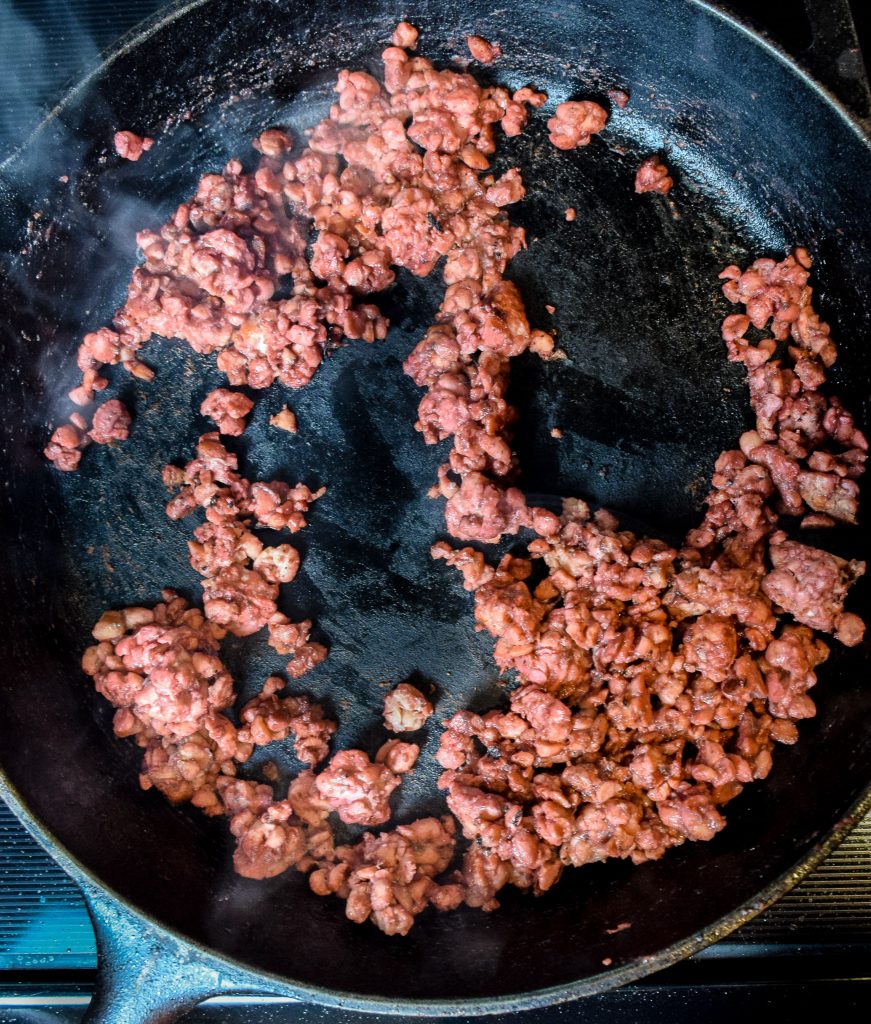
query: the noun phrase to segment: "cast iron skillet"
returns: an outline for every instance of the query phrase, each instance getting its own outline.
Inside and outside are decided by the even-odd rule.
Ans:
[[[205,425],[195,410],[219,377],[209,362],[168,341],[147,352],[160,373],[152,387],[113,382],[136,416],[130,443],[87,453],[78,475],[55,474],[39,455],[50,425],[66,413],[75,345],[83,330],[109,321],[135,259],[134,230],[159,223],[204,172],[247,150],[247,140],[268,124],[311,125],[327,106],[338,67],[375,67],[398,13],[421,27],[423,52],[449,64],[465,53],[461,38],[472,31],[502,42],[506,56],[481,76],[545,89],[551,98],[526,135],[504,147],[503,163],[522,166],[530,194],[516,213],[532,243],[512,267],[537,325],[557,327],[566,362],[518,361],[513,390],[521,415],[517,442],[528,490],[588,497],[646,520],[668,537],[695,521],[714,459],[749,423],[742,371],[726,362],[717,327],[726,310],[716,278],[723,265],[805,244],[812,251],[823,313],[836,324],[841,356],[832,383],[867,422],[871,163],[868,140],[826,94],[765,42],[700,3],[678,0],[531,2],[501,8],[481,1],[356,2],[339,17],[324,3],[210,0],[176,8],[127,41],[67,99],[2,173],[2,226],[9,255],[3,293],[3,594],[0,735],[4,795],[30,829],[82,883],[96,914],[107,962],[93,1020],[158,1020],[220,988],[264,989],[354,1008],[435,1015],[509,1011],[586,995],[654,971],[721,937],[785,891],[832,847],[869,804],[871,691],[867,685],[868,646],[848,652],[837,647],[821,674],[818,718],[802,724],[799,745],[779,751],[773,775],[729,806],[729,826],[713,843],[691,844],[642,869],[616,862],[571,872],[541,900],[508,892],[498,913],[425,914],[404,941],[346,922],[340,902],[314,898],[297,873],[259,884],[234,877],[225,825],[138,790],[138,751],[111,736],[110,713],[77,668],[92,624],[105,607],[156,600],[163,585],[198,595],[183,547],[191,527],[165,519],[159,469],[166,460],[187,458]],[[400,363],[431,319],[442,286],[402,277],[384,303],[394,325],[384,344],[346,346],[298,394],[265,393],[239,449],[251,473],[330,486],[303,534],[304,572],[288,591],[286,611],[314,616],[332,654],[304,683],[342,719],[339,743],[373,750],[383,738],[377,718],[384,684],[412,676],[437,687],[441,719],[463,705],[488,706],[500,698],[488,640],[473,632],[469,603],[455,575],[428,559],[427,548],[443,529],[441,506],[424,498],[444,452],[425,448],[411,427],[418,395]],[[559,155],[546,143],[543,122],[557,101],[627,87],[633,99],[588,149]],[[227,644],[226,656],[246,697],[282,662],[259,639]],[[639,158],[658,149],[678,174],[671,200],[632,193]],[[148,132],[159,141],[138,165],[119,161],[109,148],[118,127]],[[398,820],[441,807],[425,769],[397,803]],[[264,421],[290,397],[303,427],[297,438],[279,442]],[[813,539],[860,558],[868,534],[853,529]],[[856,589],[851,607],[868,615],[868,588]],[[422,762],[431,765],[438,729],[432,722]]]

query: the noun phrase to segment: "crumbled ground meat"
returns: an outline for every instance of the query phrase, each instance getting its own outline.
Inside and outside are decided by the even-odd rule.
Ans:
[[[807,695],[807,691],[816,684],[815,667],[826,660],[829,650],[826,644],[814,638],[812,631],[804,626],[786,626],[780,637],[770,642],[760,663],[762,668],[767,689],[769,712],[778,718],[798,720],[815,716],[816,710],[813,701]]]
[[[279,482],[265,483],[257,482],[251,485],[251,502],[250,507],[257,525],[274,530],[287,530],[292,533],[301,530],[306,524],[305,517],[312,503],[326,493],[325,487],[312,492],[306,485],[298,484],[293,487],[285,483]]]
[[[209,815],[227,814],[238,843],[233,864],[244,877],[263,878],[276,875],[301,859],[311,844],[304,824],[288,801],[274,802],[271,787],[235,778],[236,766],[248,760],[255,745],[284,740],[293,733],[295,753],[302,762],[313,765],[326,758],[335,723],[325,718],[321,708],[306,696],[277,697],[285,682],[277,677],[268,678],[261,693],[241,709],[239,730],[224,713],[235,700],[233,682],[216,653],[224,631],[168,590],[163,601],[152,609],[137,607],[105,613],[92,631],[98,643],[85,652],[82,663],[98,691],[117,708],[114,723],[116,735],[132,737],[145,749],[140,781],[143,789],[158,788],[171,803],[190,802]],[[365,802],[368,779],[363,772],[358,782]],[[321,844],[331,848],[331,837],[321,837]],[[373,807],[381,796],[372,796],[369,801]],[[373,788],[383,793],[383,780]]]
[[[113,140],[115,149],[119,156],[130,161],[138,161],[144,152],[150,149],[155,141],[151,138],[140,136],[128,130],[116,132]]]
[[[295,414],[285,405],[278,413],[269,418],[270,425],[282,430],[292,433],[296,433],[298,429],[297,418]]]
[[[275,613],[268,622],[269,636],[269,644],[280,654],[293,656],[285,669],[292,678],[298,678],[325,660],[328,652],[327,648],[318,643],[308,641],[313,622],[307,620],[293,624],[282,613]]]
[[[529,524],[529,511],[524,494],[516,488],[511,487],[504,489],[480,473],[474,472],[464,477],[459,487],[453,486],[449,488],[445,515],[448,531],[459,540],[477,540],[487,543],[495,543],[505,534],[516,534],[520,528]]]
[[[78,467],[82,454],[82,450],[86,447],[90,440],[87,433],[72,423],[61,426],[54,431],[48,444],[44,450],[45,457],[58,469],[62,471],[74,471]]]
[[[304,643],[297,649],[286,670],[291,679],[298,679],[322,663],[329,651],[322,643]]]
[[[531,562],[507,554],[495,569],[473,548],[454,550],[441,541],[431,553],[462,571],[465,588],[474,592],[476,624],[496,638],[494,657],[501,671],[514,670],[522,685],[511,694],[508,711],[460,712],[447,721],[437,758],[444,769],[439,784],[471,844],[460,871],[466,904],[492,909],[504,884],[541,891],[554,883],[565,863],[577,866],[613,857],[647,861],[686,841],[710,841],[726,824],[721,809],[749,783],[771,772],[773,744],[797,742],[797,722],[816,713],[808,693],[829,650],[808,627],[831,633],[848,646],[861,641],[865,625],[843,607],[848,588],[866,567],[793,541],[778,529],[779,514],[802,515],[809,508],[852,522],[867,443],[840,402],[817,391],[835,355],[828,330],[811,307],[807,254],[800,250],[782,262],[756,261],[748,272],[727,268],[727,297],[746,303],[748,312],[727,317],[722,331],[730,356],[747,364],[757,428],[741,437],[741,451],[725,451],[716,462],[704,520],[689,533],[681,551],[620,529],[615,517],[567,500],[557,529],[531,515],[518,525],[538,529],[528,552],[544,562],[548,576],[530,590]],[[771,356],[788,336],[793,369]],[[760,331],[770,323],[773,339],[745,340],[751,323]],[[785,613],[802,625],[784,624]]]
[[[526,104],[537,110],[547,102],[548,97],[547,93],[535,90],[529,87],[522,87],[513,94],[512,99],[519,104]]]
[[[203,580],[203,597],[205,614],[212,621],[224,626],[236,636],[247,636],[259,631],[267,624],[276,610],[276,600],[278,596],[278,585],[268,581],[258,572],[238,565],[234,565]]]
[[[636,173],[634,187],[636,193],[656,192],[663,195],[669,192],[674,183],[667,166],[655,155],[647,158],[642,162]]]
[[[235,767],[232,762],[221,759],[207,733],[203,730],[176,741],[154,738],[148,741],[145,750],[139,780],[143,791],[155,787],[171,803],[191,802],[208,815],[221,814],[221,804],[216,794],[216,782],[223,777],[232,777]],[[115,732],[123,737],[129,735],[124,726],[128,716],[121,710],[115,718]]]
[[[522,230],[511,226],[502,208],[523,197],[522,180],[514,169],[495,182],[488,173],[497,121],[508,136],[523,130],[528,108],[540,106],[546,95],[525,87],[512,95],[499,87],[483,88],[469,75],[435,71],[427,60],[411,56],[397,44],[415,44],[416,30],[404,24],[398,28],[394,46],[385,51],[385,87],[363,72],[342,72],[338,84],[339,101],[312,133],[308,147],[293,159],[290,136],[272,128],[255,142],[264,157],[254,175],[246,175],[236,160],[220,175],[206,175],[194,197],[158,233],[143,232],[139,238],[145,262],[134,274],[125,306],[116,315],[114,325],[85,337],[79,355],[86,397],[92,395],[99,366],[118,362],[134,373],[143,372],[135,354],[153,333],[178,336],[202,352],[213,352],[231,383],[265,387],[277,379],[294,388],[308,382],[327,346],[343,337],[381,338],[387,326],[376,310],[351,297],[382,289],[393,281],[390,263],[425,275],[446,255],[444,275],[449,287],[437,319],[446,344],[456,344],[456,358],[425,382],[432,389],[421,404],[420,428],[429,444],[454,436],[448,471],[461,477],[481,473],[496,485],[515,470],[509,435],[515,412],[506,404],[506,358],[528,348],[546,357],[554,350],[552,337],[529,328],[517,290],[501,278],[509,259],[525,244]],[[525,515],[523,497],[512,491],[504,501],[484,482],[474,480],[448,508],[449,519],[463,521],[468,539],[489,539],[514,528]],[[282,496],[256,486],[251,489],[261,506],[286,504]],[[287,274],[293,279],[294,297],[277,301],[271,297]],[[172,514],[184,514],[192,495],[184,492],[172,505]],[[304,249],[311,222],[318,233],[307,263]],[[467,107],[461,120],[452,112],[459,94]],[[285,524],[258,516],[258,522],[275,528]],[[594,123],[575,120],[575,128],[593,130]],[[561,113],[569,117],[580,108],[569,105]],[[596,107],[580,105],[594,121]],[[340,189],[325,186],[339,175]]]
[[[194,530],[195,541],[189,543],[191,565],[203,578],[204,609],[207,617],[239,637],[253,634],[269,624],[271,644],[274,632],[288,621],[276,610],[280,584],[291,583],[299,570],[299,552],[289,544],[266,547],[247,529],[251,524],[294,532],[305,527],[305,516],[312,502],[324,493],[324,489],[314,492],[300,483],[293,488],[282,482],[252,482],[239,475],[237,458],[223,446],[216,432],[200,437],[196,457],[182,469],[168,465],[164,471],[164,484],[179,492],[168,502],[167,513],[171,519],[184,518],[202,506],[207,521]],[[311,623],[306,624],[305,638],[296,637],[281,653],[297,652],[287,671],[295,678],[324,659],[327,652],[321,645],[305,644]],[[224,397],[248,399],[225,391],[217,401],[222,410],[216,416],[230,415],[230,411],[241,412],[241,406],[225,404]]]
[[[109,444],[115,441],[125,441],[129,435],[129,430],[131,419],[130,413],[119,400],[115,399],[105,402],[94,411],[89,437],[93,441],[100,444]]]
[[[100,375],[92,368],[83,372],[82,384],[71,390],[68,395],[73,404],[82,407],[88,406],[94,399],[96,392],[104,390],[108,385],[108,380]],[[134,372],[138,376],[144,379],[148,379],[146,375],[152,372],[142,364],[138,364]]]
[[[256,556],[253,563],[255,569],[269,582],[285,584],[290,583],[295,578],[299,568],[300,560],[297,550],[289,544],[263,548]]]
[[[331,811],[330,803],[319,795],[317,788],[317,778],[312,771],[305,771],[297,776],[291,783],[288,792],[288,798],[293,808],[294,813],[299,819],[312,826],[320,826],[326,821]]]
[[[244,636],[265,626],[292,679],[324,660],[326,648],[310,641],[311,621],[293,622],[277,610],[278,588],[298,572],[299,554],[288,544],[264,547],[254,528],[298,531],[320,489],[246,480],[216,432],[201,436],[194,461],[163,471],[173,520],[205,510],[189,547],[192,566],[203,576],[205,615],[168,591],[158,606],[105,613],[82,665],[115,709],[114,730],[145,748],[141,784],[230,820],[237,872],[251,878],[271,877],[293,866],[310,874],[312,891],[342,897],[351,921],[371,920],[387,934],[405,934],[424,907],[494,909],[506,884],[541,894],[556,883],[564,869],[620,856],[641,864],[687,841],[709,841],[725,826],[724,805],[771,771],[774,744],[797,742],[799,721],[816,713],[809,693],[829,650],[812,630],[831,632],[847,646],[860,642],[865,625],[843,607],[849,587],[865,566],[789,540],[778,528],[780,515],[797,516],[805,526],[856,521],[867,442],[848,411],[823,389],[837,349],[813,305],[807,252],[723,270],[724,295],[743,308],[723,321],[728,358],[745,364],[756,425],[716,461],[703,519],[678,548],[622,530],[614,516],[569,498],[560,516],[529,504],[514,483],[519,468],[511,443],[516,413],[507,402],[511,359],[527,351],[552,358],[554,338],[530,326],[520,293],[503,275],[526,239],[504,211],[526,191],[518,169],[490,174],[497,124],[512,137],[547,97],[527,87],[511,93],[411,55],[418,31],[402,22],[384,54],[384,84],[364,72],[341,71],[335,103],[298,151],[284,130],[269,128],[254,141],[262,160],[251,175],[236,161],[202,179],[196,193],[159,231],[139,233],[143,257],[112,325],[84,335],[78,357],[83,382],[69,396],[83,408],[107,385],[100,368],[118,364],[144,381],[154,376],[136,355],[153,334],[177,337],[215,360],[232,385],[301,387],[310,380],[329,348],[345,339],[382,339],[388,323],[364,298],[391,285],[397,266],[423,277],[441,265],[446,289],[434,322],[403,366],[423,393],[415,426],[427,444],[452,444],[431,495],[444,497],[447,530],[459,541],[491,542],[530,529],[529,559],[507,554],[494,568],[480,551],[437,543],[431,553],[459,570],[474,599],[476,626],[493,636],[496,665],[519,681],[502,709],[457,712],[446,722],[437,757],[451,818],[422,820],[336,848],[329,816],[353,825],[378,826],[390,819],[389,797],[420,756],[419,746],[391,738],[371,760],[362,750],[338,751],[321,771],[299,773],[282,801],[265,785],[235,777],[255,745],[290,740],[306,766],[324,761],[335,726],[307,696],[278,696],[285,682],[274,675],[241,710],[239,729],[226,714],[236,696],[217,647],[226,630]],[[561,103],[548,126],[554,146],[581,147],[606,126],[607,112],[596,103]],[[385,700],[385,723],[396,732],[420,727],[433,708],[415,688],[402,684]],[[62,469],[74,469],[89,438],[81,413],[54,433],[45,454]],[[222,430],[245,426],[240,394],[218,389],[203,404]],[[110,401],[93,415],[92,439],[118,440],[128,424]],[[640,190],[667,191],[668,171],[650,158]],[[458,872],[439,884],[455,852],[454,817],[469,843]],[[492,60],[495,48],[471,36],[472,55]],[[270,422],[295,430],[287,408]]]
[[[864,573],[865,563],[854,561],[849,562],[822,550],[787,540],[783,534],[777,534],[772,538],[769,553],[773,568],[762,581],[762,590],[775,605],[792,615],[796,621],[828,633],[838,631],[843,615],[843,603],[849,588],[858,576]],[[861,632],[853,642],[861,642]]]
[[[489,64],[502,55],[501,47],[497,44],[493,44],[483,37],[475,35],[470,35],[466,37],[466,41],[469,51],[474,59],[485,64]]]
[[[371,762],[366,754],[359,750],[343,750],[336,754],[317,778],[314,786],[318,795],[344,823],[371,826],[383,824],[390,816],[389,797],[401,780],[385,765]]]
[[[401,683],[386,695],[384,703],[384,722],[387,729],[396,733],[419,731],[433,712],[433,706],[417,688],[407,683]]]
[[[837,398],[819,391],[837,354],[830,329],[813,308],[813,289],[808,285],[811,261],[805,249],[800,249],[780,262],[769,259],[756,260],[745,272],[733,265],[722,271],[723,291],[729,301],[743,304],[745,312],[727,317],[722,328],[730,360],[746,364],[751,401],[756,417],[756,429],[742,436],[741,448],[750,460],[767,468],[780,497],[782,511],[790,515],[815,514],[855,524],[858,510],[858,487],[854,481],[864,472],[868,442]],[[759,332],[770,331],[753,343],[746,336],[752,325]],[[775,358],[778,343],[787,343],[788,359]]]
[[[191,566],[204,577],[215,576],[224,569],[237,564],[244,566],[251,560],[257,558],[264,549],[262,543],[245,527],[235,523],[213,523],[208,521],[194,530],[195,541],[188,542]]]
[[[142,231],[138,238],[144,261],[133,273],[126,302],[108,326],[84,337],[78,361],[85,378],[78,397],[89,398],[100,366],[119,363],[132,373],[149,375],[136,355],[153,334],[179,338],[199,352],[212,353],[231,384],[265,388],[277,380],[292,388],[309,382],[328,348],[346,339],[374,340],[385,337],[387,322],[364,297],[393,283],[391,264],[425,276],[447,254],[446,282],[475,281],[483,299],[498,282],[508,261],[524,244],[523,230],[511,226],[501,208],[524,195],[518,172],[510,171],[497,182],[488,173],[497,122],[508,136],[520,133],[527,119],[527,107],[540,105],[545,96],[527,88],[512,94],[500,87],[483,88],[468,74],[435,70],[430,62],[401,48],[416,45],[417,31],[405,22],[397,28],[394,45],[384,51],[384,86],[366,73],[341,71],[337,85],[338,101],[311,133],[308,146],[295,154],[290,136],[274,128],[254,141],[262,156],[259,167],[250,175],[233,159],[221,174],[206,174],[193,197],[158,231]],[[553,347],[544,335],[532,339],[535,351]],[[474,319],[477,301],[455,313]],[[480,39],[481,55],[491,58],[497,50]],[[316,232],[309,260],[305,251],[311,228]],[[289,299],[274,298],[285,285],[293,292]],[[463,105],[463,117],[456,117],[457,102]],[[463,362],[474,361],[470,348]]]
[[[416,27],[407,22],[403,21],[398,24],[391,38],[391,42],[393,46],[411,50],[415,49],[417,45],[419,37],[419,33]]]
[[[105,613],[94,627],[93,635],[100,643],[87,649],[83,657],[83,668],[94,680],[96,689],[117,707],[128,708],[138,720],[142,732],[174,739],[196,733],[207,715],[224,710],[232,701],[232,681],[217,655],[219,641],[225,632],[170,592],[165,592],[163,603],[152,610],[140,607]]]
[[[250,812],[243,812],[231,818],[230,827],[237,840],[237,845],[233,860],[236,872],[241,876],[253,879],[262,879],[277,876],[302,859],[306,849],[304,831],[300,825],[291,823],[292,809],[288,801],[274,802],[259,816],[250,821]]]
[[[171,802],[191,801],[208,813],[221,813],[221,804],[215,792],[218,778],[235,774],[235,763],[247,761],[253,747],[222,712],[231,706],[235,696],[232,679],[217,654],[224,631],[170,591],[164,591],[164,600],[152,609],[137,607],[104,613],[92,632],[98,643],[84,651],[82,669],[93,678],[96,690],[118,709],[113,723],[116,735],[132,737],[146,749],[141,778],[143,788],[158,787]]]
[[[836,621],[835,637],[845,646],[850,647],[857,646],[862,642],[865,632],[865,623],[857,614],[846,612],[839,615]]]
[[[377,763],[384,764],[395,774],[403,774],[411,770],[416,763],[420,753],[419,745],[392,739],[384,743],[378,751],[375,759]]]
[[[568,101],[558,105],[554,117],[547,122],[551,144],[564,151],[588,145],[593,134],[601,133],[607,121],[607,111],[594,101]]]
[[[242,435],[245,428],[245,419],[252,409],[254,404],[246,395],[226,389],[218,388],[208,394],[200,406],[200,413],[214,421],[218,428],[219,433],[234,436]]]
[[[306,696],[288,696],[280,699],[276,694],[287,685],[280,677],[272,676],[267,679],[260,694],[242,708],[240,715],[242,726],[239,732],[240,739],[255,745],[261,745],[286,739],[290,734],[294,735],[294,752],[299,760],[310,766],[314,766],[327,757],[330,737],[336,732],[336,723],[323,717],[323,709]]]
[[[610,89],[606,94],[613,104],[623,110],[628,104],[630,97],[629,93],[620,89]]]
[[[346,914],[350,920],[361,923],[371,918],[379,929],[389,935],[406,935],[417,916],[428,904],[442,910],[452,909],[462,901],[462,888],[455,884],[439,885],[432,880],[450,864],[454,850],[454,822],[449,816],[442,819],[426,818],[376,836],[368,833],[354,847],[341,847],[336,850],[337,863],[319,868],[310,875],[311,889],[319,895],[335,894],[347,901]]]

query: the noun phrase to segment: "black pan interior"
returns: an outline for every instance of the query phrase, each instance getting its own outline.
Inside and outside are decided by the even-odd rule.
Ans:
[[[500,7],[480,0],[395,3],[362,0],[334,14],[330,4],[212,0],[189,8],[125,51],[69,99],[55,119],[2,171],[0,228],[8,255],[2,289],[2,567],[4,672],[0,675],[0,761],[31,810],[96,877],[156,919],[225,955],[301,983],[389,999],[489,998],[570,983],[599,973],[606,956],[617,966],[643,960],[707,927],[792,866],[843,816],[870,779],[868,648],[835,652],[821,674],[818,718],[802,725],[800,745],[780,752],[772,777],[729,807],[730,827],[711,844],[690,845],[640,870],[618,862],[572,872],[544,899],[507,894],[500,913],[426,914],[405,941],[345,922],[339,902],[314,898],[295,873],[261,884],[234,877],[225,826],[138,790],[136,748],[111,736],[109,708],[95,696],[76,664],[92,624],[105,607],[155,601],[165,585],[198,596],[184,547],[192,526],[165,519],[161,465],[188,458],[205,423],[196,410],[220,378],[211,362],[168,340],[145,351],[159,375],[151,387],[115,377],[111,388],[135,411],[135,429],[127,445],[87,452],[79,474],[54,474],[39,455],[51,424],[63,417],[80,333],[108,321],[136,259],[134,231],[159,224],[205,172],[246,153],[251,136],[272,123],[305,128],[326,110],[336,70],[346,65],[374,70],[398,13],[422,29],[422,52],[449,66],[466,61],[463,36],[472,31],[501,42],[506,56],[480,75],[512,86],[533,84],[551,96],[525,135],[502,146],[502,164],[522,166],[529,194],[513,214],[527,229],[531,246],[512,266],[536,326],[556,328],[566,361],[517,360],[513,385],[524,486],[534,492],[587,496],[678,538],[698,514],[714,460],[750,422],[741,371],[726,361],[717,325],[726,311],[716,276],[725,264],[806,244],[814,255],[820,301],[842,347],[834,386],[866,424],[871,367],[867,347],[871,258],[868,144],[826,98],[771,51],[708,9],[688,0],[534,2]],[[418,395],[400,364],[430,321],[442,287],[437,275],[425,282],[403,276],[382,302],[394,325],[384,343],[350,345],[336,352],[304,391],[262,393],[249,431],[235,444],[250,475],[329,486],[300,535],[304,569],[285,597],[288,614],[314,617],[331,658],[303,681],[342,721],[339,743],[374,751],[384,738],[378,719],[385,684],[413,677],[437,694],[440,719],[462,706],[491,706],[500,696],[487,639],[473,632],[469,601],[455,576],[426,554],[443,530],[442,506],[424,497],[445,452],[424,447],[412,428]],[[557,101],[602,95],[613,86],[629,89],[632,101],[587,149],[561,155],[547,143],[544,122]],[[246,696],[283,663],[259,638],[226,644],[226,656]],[[634,195],[632,179],[641,157],[662,151],[679,181],[670,198]],[[397,821],[442,808],[426,768],[404,786]],[[119,161],[111,151],[111,133],[122,127],[157,135],[156,146],[137,165]],[[851,530],[815,538],[851,558],[867,550],[867,531]],[[265,422],[287,400],[299,414],[299,436],[276,435]],[[431,722],[422,763],[431,765],[438,729]],[[868,587],[856,590],[853,608],[868,611]]]

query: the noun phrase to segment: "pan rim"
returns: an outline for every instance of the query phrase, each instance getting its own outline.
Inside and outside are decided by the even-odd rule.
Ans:
[[[473,1014],[490,1015],[538,1009],[596,995],[649,976],[692,955],[722,939],[766,909],[799,883],[842,842],[871,808],[871,779],[839,820],[797,861],[756,895],[700,931],[649,956],[581,980],[512,995],[436,1000],[369,996],[307,984],[233,959],[165,924],[118,893],[83,864],[53,834],[50,828],[30,809],[0,763],[0,796],[32,837],[44,848],[79,885],[93,887],[159,933],[166,935],[236,975],[245,974],[277,990],[275,994],[332,1007],[397,1016],[426,1014],[439,1019]],[[117,60],[144,43],[159,30],[212,0],[175,0],[135,26],[100,54],[101,62],[68,85],[57,103],[17,148],[0,163],[0,175],[12,167],[76,98]],[[844,103],[810,74],[774,40],[741,22],[738,18],[704,0],[684,0],[738,32],[778,62],[831,109],[871,155],[871,131]]]
[[[700,931],[649,956],[584,979],[519,994],[441,1000],[379,997],[331,989],[292,980],[282,975],[235,960],[165,924],[133,904],[91,872],[32,814],[0,765],[0,796],[32,837],[52,856],[77,883],[90,885],[117,903],[125,912],[180,943],[231,972],[247,975],[275,987],[274,994],[331,1007],[402,1017],[425,1014],[442,1019],[474,1013],[487,1016],[525,1011],[561,1004],[610,991],[674,965],[722,939],[761,913],[802,881],[814,868],[840,845],[843,840],[871,810],[871,783],[864,789],[837,823],[802,857],[749,900]],[[236,985],[232,988],[247,991],[247,986]]]
[[[85,87],[123,55],[141,45],[157,31],[193,10],[212,2],[212,0],[172,0],[167,5],[133,27],[99,54],[102,60],[79,78],[73,76],[66,85],[59,100],[22,143],[0,162],[0,173],[12,168],[14,164]],[[776,41],[763,32],[749,27],[732,14],[715,6],[707,0],[684,0],[721,21],[764,50],[783,65],[835,111],[866,148],[871,150],[871,124],[866,124],[829,89],[820,83],[807,71]]]

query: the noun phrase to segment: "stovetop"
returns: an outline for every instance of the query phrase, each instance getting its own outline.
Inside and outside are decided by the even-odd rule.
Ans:
[[[649,979],[577,1004],[518,1015],[529,1024],[582,1019],[590,1024],[643,1021],[647,1024],[704,1020],[713,1024],[743,1015],[752,1023],[763,1010],[804,1019],[820,1005],[839,1014],[865,1006],[871,977],[871,815],[818,869],[773,907],[719,943]],[[0,802],[0,1023],[79,1020],[92,992],[97,959],[93,930],[78,888],[30,838]],[[157,0],[0,0],[0,158],[32,129],[64,85],[126,31],[164,5]],[[263,1022],[305,1021],[314,1024],[351,1024],[376,1018],[266,998],[228,997],[203,1004],[184,1019],[190,1022]],[[732,0],[719,4],[752,20],[798,55],[812,38],[801,0]],[[865,53],[871,52],[871,3],[853,0],[854,13]],[[812,0],[817,11],[825,11],[829,0]]]

